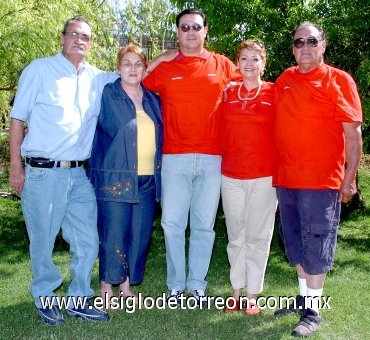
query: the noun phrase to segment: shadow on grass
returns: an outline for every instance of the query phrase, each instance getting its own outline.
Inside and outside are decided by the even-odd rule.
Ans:
[[[29,240],[26,227],[21,210],[21,202],[8,197],[6,198],[1,198],[1,208],[2,210],[0,214],[0,234],[1,238],[0,245],[0,256],[2,257],[2,261],[10,263],[19,262],[29,257]],[[59,252],[68,251],[69,247],[62,237],[62,232],[60,232],[55,240],[54,253]]]
[[[368,207],[361,211],[357,210],[356,210],[348,214],[343,216],[342,214],[341,218],[341,221],[342,223],[348,221],[355,221],[363,218],[367,216],[368,217],[370,217],[370,207]]]
[[[164,339],[177,339],[181,338],[200,339],[280,339],[284,336],[289,334],[297,322],[296,318],[275,319],[271,314],[263,314],[256,317],[247,317],[240,313],[236,315],[230,315],[214,308],[207,310],[172,310],[168,309],[162,310],[138,310],[131,314],[121,311],[110,312],[111,320],[107,323],[91,323],[69,317],[63,310],[65,321],[65,326],[52,327],[43,325],[32,302],[24,302],[1,308],[1,317],[2,323],[1,334],[4,339],[48,339],[52,338],[57,339],[63,338],[76,339],[128,338],[137,339],[143,338]]]
[[[27,232],[26,227],[24,223],[20,224],[17,224],[10,228],[3,228],[1,237],[0,250],[0,254],[3,258],[9,256],[14,260],[10,261],[16,261],[23,260],[24,256],[29,257],[29,241]],[[54,252],[61,252],[69,250],[69,246],[62,236],[62,232],[60,232],[57,237],[55,241]],[[14,257],[14,252],[18,253],[16,257]]]
[[[370,248],[370,241],[368,237],[358,237],[346,235],[344,236],[340,234],[338,234],[338,242],[340,242],[347,247],[353,248],[357,250],[359,252],[368,252]]]
[[[334,267],[331,271],[332,274],[339,274],[346,270],[348,268],[352,268],[360,270],[361,272],[365,272],[370,273],[369,263],[368,259],[358,259],[354,260],[344,259],[340,259],[336,258],[335,260]]]
[[[342,244],[345,248],[351,248],[360,253],[368,253],[370,248],[370,210],[370,206],[363,212],[354,212],[345,218],[341,220],[341,224],[339,228],[338,237],[338,243]],[[366,263],[365,265],[367,268],[368,266]],[[367,225],[367,219],[369,222]]]

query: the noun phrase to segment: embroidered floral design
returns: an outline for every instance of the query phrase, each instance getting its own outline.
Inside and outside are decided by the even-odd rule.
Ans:
[[[119,279],[121,282],[125,282],[127,278],[128,269],[128,265],[126,261],[126,254],[124,253],[116,246],[115,253],[118,258],[119,263],[122,268],[123,266],[124,271],[126,274],[125,276],[121,275],[119,278]]]
[[[132,184],[129,180],[125,182],[127,183],[117,182],[113,185],[110,186],[108,185],[101,187],[100,190],[110,193],[114,196],[120,196],[125,194],[132,189]]]

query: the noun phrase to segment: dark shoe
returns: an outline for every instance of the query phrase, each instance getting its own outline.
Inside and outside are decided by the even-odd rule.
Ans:
[[[72,308],[68,307],[67,310],[67,314],[73,317],[80,318],[87,321],[94,322],[104,322],[109,320],[109,316],[107,312],[100,310],[96,308],[89,302],[87,302],[83,308],[80,306],[76,308]]]
[[[183,295],[183,290],[173,289],[169,291],[167,297],[167,304],[176,305],[180,303],[180,299]]]
[[[309,308],[305,309],[300,319],[299,323],[295,328],[292,333],[292,336],[301,337],[308,336],[314,333],[318,330],[320,324],[321,318],[319,314],[315,311]]]
[[[205,291],[201,289],[187,289],[190,295],[195,298],[198,307],[206,308],[208,307],[207,298],[205,294]]]
[[[288,306],[278,310],[274,312],[274,316],[276,317],[283,316],[290,314],[297,314],[302,315],[304,310],[305,304],[305,299],[303,296],[299,295],[297,295],[295,301],[296,302],[293,302]]]
[[[64,318],[61,312],[57,306],[53,305],[52,307],[40,308],[37,309],[38,313],[40,316],[44,324],[52,326],[63,325],[64,323]]]

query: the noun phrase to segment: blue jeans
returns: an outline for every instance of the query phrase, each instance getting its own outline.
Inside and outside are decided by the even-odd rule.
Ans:
[[[63,238],[68,242],[72,256],[70,267],[70,272],[72,280],[66,296],[83,296],[92,297],[94,293],[90,286],[91,282],[91,274],[98,252],[97,214],[95,195],[93,188],[85,174],[83,167],[69,169],[53,168],[49,169],[43,168],[36,168],[26,165],[24,186],[22,193],[22,208],[30,241],[30,253],[33,278],[31,285],[31,293],[38,308],[41,306],[39,296],[53,296],[56,288],[62,283],[63,279],[57,266],[53,263],[52,254],[56,237],[61,227],[63,232]]]
[[[167,272],[167,285],[169,289],[206,289],[207,283],[205,279],[209,267],[215,235],[213,228],[219,202],[221,181],[221,157],[216,155],[194,154],[163,154],[162,169],[162,225],[164,233],[166,248]],[[188,221],[189,212],[190,210],[190,232],[188,265],[189,271],[187,279],[185,272],[185,233]]]
[[[128,276],[131,284],[140,284],[143,279],[148,247],[150,242],[156,206],[156,190],[154,176],[138,176],[138,187],[139,203],[130,203],[98,200],[98,226],[100,242],[99,257],[99,276],[101,281],[113,284],[119,284],[125,282]]]

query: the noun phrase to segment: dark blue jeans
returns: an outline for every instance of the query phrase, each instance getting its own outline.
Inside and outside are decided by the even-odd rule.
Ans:
[[[129,203],[109,201],[98,201],[98,226],[100,243],[99,254],[99,276],[101,281],[113,284],[122,284],[129,276],[131,284],[138,284],[142,282],[143,278],[148,248],[151,236],[156,206],[154,176],[139,176],[138,181],[139,203]]]

